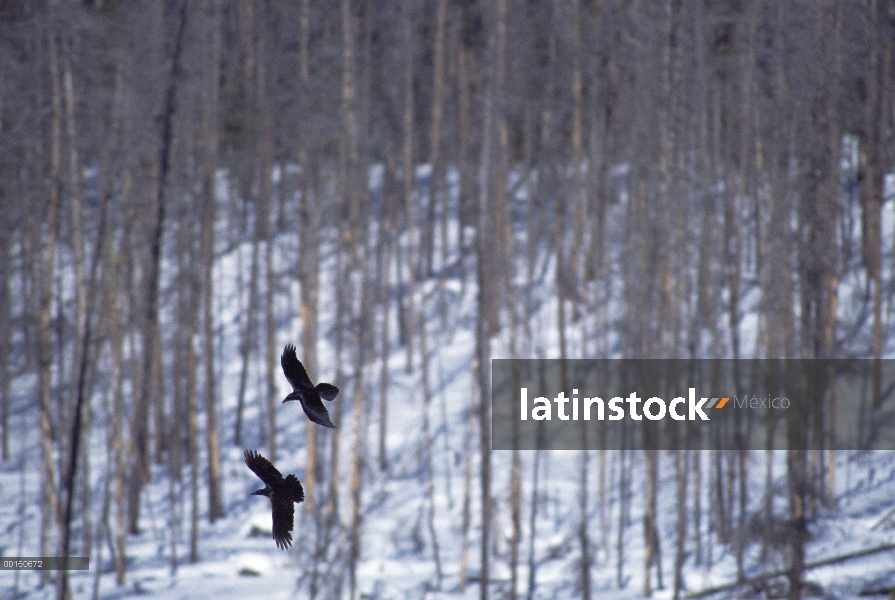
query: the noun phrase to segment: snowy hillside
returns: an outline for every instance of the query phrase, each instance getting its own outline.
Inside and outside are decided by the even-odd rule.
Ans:
[[[221,456],[225,517],[209,525],[204,497],[199,499],[198,563],[188,562],[189,485],[172,485],[164,467],[154,469],[153,482],[145,489],[142,533],[128,537],[126,584],[118,588],[106,542],[93,547],[90,572],[73,572],[71,582],[75,597],[180,599],[185,598],[308,597],[312,585],[325,597],[345,597],[347,582],[345,568],[353,512],[352,455],[358,443],[362,459],[360,549],[356,586],[359,598],[478,598],[481,527],[474,374],[473,367],[476,288],[446,271],[418,283],[416,303],[425,316],[429,348],[428,403],[420,367],[406,373],[406,349],[392,339],[386,365],[388,377],[387,467],[380,470],[377,446],[381,361],[364,365],[359,443],[351,378],[341,374],[338,466],[332,463],[332,432],[318,429],[317,440],[325,486],[334,485],[328,474],[338,473],[337,497],[317,486],[313,511],[297,506],[293,548],[281,552],[272,544],[269,501],[249,494],[259,482],[242,462],[242,448],[232,444],[239,370],[238,344],[247,301],[244,280],[251,254],[250,243],[223,252],[214,263],[216,327],[219,353]],[[581,524],[585,519],[592,557],[590,586],[600,598],[640,598],[644,568],[644,459],[641,451],[568,452],[522,452],[519,458],[521,511],[518,549],[518,592],[530,598],[580,598]],[[839,451],[831,465],[834,487],[810,519],[807,564],[895,542],[895,454]],[[721,540],[715,509],[718,491],[715,468],[731,469],[730,456],[717,452],[688,452],[685,459],[698,497],[688,493],[685,512],[701,523],[686,539],[682,589],[688,594],[737,580],[736,544],[742,544],[744,577],[782,569],[786,563],[786,546],[763,546],[759,531],[736,540]],[[4,556],[37,556],[38,513],[36,507],[38,441],[33,434],[13,433],[14,458],[3,463],[0,478],[0,549]],[[513,539],[512,451],[492,453],[491,589],[499,598],[509,593]],[[848,598],[892,585],[895,549],[808,570],[809,595]],[[661,582],[653,575],[654,598],[671,598],[676,538],[676,454],[661,454],[658,514]],[[296,402],[277,406],[278,469],[304,480],[307,461],[306,420]],[[767,463],[770,459],[776,513],[786,514],[785,454],[749,451],[748,515],[762,512]],[[537,306],[529,325],[540,334],[531,356],[556,356],[555,302],[546,283],[554,278],[548,265],[540,283],[529,291]],[[244,446],[264,450],[258,439],[263,362],[255,357],[250,371]],[[37,572],[0,571],[2,597],[52,598],[53,585],[40,586]],[[277,347],[300,339],[300,323],[294,285],[278,297]],[[321,332],[332,330],[339,290],[334,279],[324,276],[321,285]],[[331,335],[323,335],[319,347],[321,381],[336,381],[338,359]],[[92,469],[108,461],[108,427],[97,426],[89,436]],[[16,380],[14,422],[21,421],[19,432],[33,431],[26,424],[29,380]],[[292,236],[277,236],[277,272],[289,269],[298,243]],[[102,519],[105,478],[93,476],[92,522]],[[335,253],[324,244],[321,273],[336,273]],[[509,356],[508,336],[500,334],[492,344],[493,357]],[[770,594],[784,585],[779,578],[744,588]],[[581,511],[582,464],[587,468],[586,512]],[[108,402],[96,407],[97,423],[110,422]],[[279,398],[290,391],[284,377],[277,376]],[[586,340],[586,333],[572,326],[570,339]]]

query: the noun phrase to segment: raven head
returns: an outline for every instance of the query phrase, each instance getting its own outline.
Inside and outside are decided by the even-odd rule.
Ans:
[[[255,491],[250,494],[251,495],[258,495],[267,496],[269,499],[271,496],[271,491],[272,493],[271,487],[267,486],[263,488]]]
[[[303,396],[302,392],[298,391],[294,391],[287,395],[281,403],[285,403],[292,400],[301,400]]]

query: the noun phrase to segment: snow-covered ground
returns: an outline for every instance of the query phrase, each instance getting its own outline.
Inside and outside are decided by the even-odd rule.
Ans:
[[[397,323],[391,325],[393,344],[389,358],[388,469],[380,471],[378,461],[379,362],[369,364],[364,371],[364,474],[361,501],[363,520],[357,581],[359,598],[477,598],[481,528],[478,425],[469,415],[473,411],[476,286],[449,273],[444,280],[420,282],[415,304],[426,312],[430,362],[433,495],[429,501],[422,378],[417,354],[414,373],[406,374],[406,349],[397,344]],[[106,542],[101,557],[93,554],[90,571],[71,574],[75,598],[91,598],[97,573],[100,598],[142,597],[161,600],[250,598],[287,599],[308,597],[314,549],[328,496],[318,486],[313,514],[297,505],[293,548],[280,552],[270,537],[269,501],[250,495],[259,482],[243,463],[242,448],[232,445],[240,364],[238,350],[242,333],[250,245],[245,243],[219,257],[214,271],[222,473],[226,517],[210,525],[205,517],[207,502],[204,488],[200,490],[199,562],[188,564],[189,490],[175,490],[186,499],[177,518],[172,518],[168,477],[164,468],[153,466],[152,483],[145,488],[141,535],[128,537],[126,584],[117,588]],[[519,561],[519,593],[527,594],[529,553],[532,548],[536,570],[534,598],[577,598],[579,558],[581,452],[522,453],[522,525]],[[645,464],[640,452],[590,453],[587,526],[593,550],[592,597],[615,599],[641,598],[644,554],[643,515]],[[817,516],[809,522],[808,562],[895,542],[895,452],[840,452],[836,455],[834,503],[818,507]],[[31,376],[14,380],[13,458],[0,464],[0,555],[31,556],[38,554],[39,506],[39,452]],[[347,384],[336,401],[344,404],[340,429],[338,527],[327,560],[316,566],[321,597],[349,596],[344,564],[353,509],[349,486],[356,416],[351,413],[353,382]],[[694,538],[687,539],[683,587],[689,593],[735,580],[738,567],[730,546],[719,542],[711,510],[713,453],[694,454],[701,462],[701,564],[697,564]],[[851,598],[895,572],[895,549],[808,571],[805,578],[830,598]],[[492,456],[494,514],[491,556],[492,598],[505,598],[509,589],[511,452],[495,451]],[[660,455],[659,525],[663,587],[653,580],[654,598],[672,597],[677,513],[673,455]],[[278,469],[305,479],[306,451],[305,419],[296,403],[277,407]],[[335,381],[337,361],[330,330],[335,319],[335,255],[327,245],[323,249],[318,381]],[[786,512],[785,456],[755,451],[749,454],[750,485],[747,491],[750,513],[763,508],[766,462],[771,459],[777,513]],[[540,336],[531,356],[556,356],[556,301],[546,284],[538,290],[532,327]],[[300,340],[297,284],[291,284],[276,302],[278,346]],[[52,585],[39,588],[37,572],[0,571],[0,597],[51,598]],[[89,440],[92,464],[103,465],[106,459],[108,404],[101,393],[94,407],[97,424]],[[778,549],[759,565],[760,544],[746,539],[745,563],[746,576],[785,567],[786,556]],[[248,393],[244,446],[260,450],[257,394]],[[298,240],[285,234],[276,239],[279,273],[293,267]],[[467,585],[460,591],[465,486],[470,485]],[[745,295],[744,344],[755,346],[757,298]],[[92,471],[94,528],[98,519],[105,481]],[[257,356],[249,376],[248,390],[264,390],[264,367]],[[622,498],[618,478],[622,459],[633,467],[629,495]],[[320,428],[317,437],[319,452],[328,457],[332,433]],[[840,311],[850,311],[849,293],[862,282],[844,281]],[[508,339],[504,333],[493,342],[493,357],[508,356]],[[621,573],[617,559],[621,509],[626,512]],[[538,481],[537,515],[531,520],[535,463]],[[892,239],[892,204],[886,204],[886,239]],[[570,336],[572,349],[583,350],[578,333]],[[284,377],[277,377],[283,397],[290,390]],[[695,512],[698,498],[688,497],[688,514]],[[599,498],[601,469],[605,476],[605,497]]]

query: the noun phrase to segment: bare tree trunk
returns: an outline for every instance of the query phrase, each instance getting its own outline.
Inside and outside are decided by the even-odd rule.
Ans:
[[[732,357],[735,361],[739,358],[739,305],[741,264],[739,232],[739,217],[735,212],[738,207],[738,202],[733,194],[724,204],[725,250],[725,258],[727,277],[727,285],[730,297],[729,302],[728,322],[730,333]]]
[[[643,520],[644,530],[644,542],[645,548],[643,594],[646,598],[652,595],[651,574],[653,566],[657,564],[657,558],[659,538],[656,520],[657,515],[658,477],[659,472],[658,457],[658,449],[648,447],[645,451],[646,465],[646,480],[644,516]]]
[[[470,409],[465,424],[465,445],[464,452],[466,466],[465,470],[463,503],[461,525],[461,550],[459,570],[459,591],[463,594],[466,590],[469,559],[469,542],[471,522],[471,511],[473,464],[473,415],[478,413],[477,407],[479,395],[477,391],[478,380],[473,377],[470,393]]]
[[[491,324],[487,316],[497,313],[494,307],[496,300],[490,293],[494,283],[487,278],[494,273],[493,265],[488,263],[497,259],[489,250],[488,237],[491,230],[489,215],[490,200],[491,152],[494,104],[493,87],[486,93],[482,148],[481,153],[478,219],[476,235],[477,251],[477,283],[478,287],[476,325],[476,375],[478,386],[477,392],[479,396],[478,411],[480,430],[480,446],[481,466],[480,481],[481,503],[480,574],[480,600],[487,600],[489,595],[490,564],[491,504],[490,418],[488,393],[490,389],[490,348]]]
[[[125,470],[129,462],[133,449],[132,438],[125,444],[123,431],[124,405],[123,376],[124,362],[123,353],[125,338],[125,332],[120,300],[119,286],[114,283],[124,280],[124,270],[119,263],[122,248],[129,242],[129,232],[127,227],[117,248],[110,244],[109,268],[112,274],[112,280],[107,287],[109,295],[108,306],[111,328],[110,338],[112,361],[112,373],[111,386],[113,397],[112,405],[113,419],[111,441],[112,473],[114,478],[115,532],[112,550],[116,585],[121,586],[125,583],[126,562],[127,508],[125,492]],[[124,171],[121,194],[123,204],[130,200],[130,172]]]
[[[237,179],[246,216],[252,227],[252,245],[245,327],[241,342],[240,351],[242,364],[237,395],[237,413],[234,434],[234,445],[242,446],[244,412],[250,359],[258,343],[255,332],[258,327],[259,311],[258,301],[260,246],[264,236],[266,224],[264,201],[261,197],[262,177],[259,151],[262,140],[259,113],[262,109],[259,92],[260,64],[264,60],[259,55],[256,39],[257,19],[255,1],[247,1],[236,4],[237,18],[236,31],[240,52],[240,63],[241,91],[253,114],[246,118],[248,129],[247,142],[252,148],[242,158],[246,165],[238,171]],[[263,408],[265,403],[262,395],[257,395],[259,402],[259,423],[263,427]],[[264,441],[263,434],[260,441]]]
[[[618,487],[619,499],[619,514],[618,529],[616,543],[616,555],[617,561],[616,584],[619,589],[625,588],[626,580],[624,573],[625,556],[624,551],[624,536],[628,518],[629,486],[630,475],[628,471],[629,469],[626,459],[627,450],[623,449],[617,453],[619,467],[619,483]]]
[[[504,296],[513,275],[510,254],[511,231],[510,198],[508,183],[510,152],[509,128],[510,110],[508,103],[509,90],[507,85],[508,53],[509,0],[497,0],[495,7],[493,40],[489,41],[491,48],[490,80],[485,84],[492,88],[490,100],[494,132],[486,131],[485,136],[496,135],[496,140],[487,142],[489,146],[497,141],[496,156],[491,167],[492,157],[488,158],[489,167],[483,172],[483,185],[494,186],[488,199],[489,223],[492,228],[484,242],[486,251],[490,255],[486,261],[483,283],[489,287],[486,294],[490,299],[486,306],[487,332],[489,336],[497,333],[500,327],[500,308],[505,304]],[[483,366],[490,371],[490,363]]]
[[[190,505],[191,509],[190,520],[189,553],[189,563],[195,563],[199,561],[198,546],[198,539],[199,503],[198,492],[200,483],[199,478],[197,447],[198,423],[198,401],[195,378],[196,360],[193,342],[195,335],[195,326],[193,323],[188,334],[186,386],[188,415],[187,420],[187,445],[188,461],[190,465]]]
[[[677,498],[677,522],[676,535],[677,533],[675,560],[673,600],[680,600],[683,583],[683,567],[686,557],[687,519],[687,496],[689,467],[688,462],[689,450],[679,450],[675,451],[675,470]]]
[[[48,39],[52,97],[52,114],[49,144],[50,148],[50,185],[47,212],[47,230],[39,237],[42,252],[40,282],[40,312],[36,348],[38,371],[38,393],[40,406],[41,456],[42,461],[41,480],[41,526],[40,551],[43,556],[51,556],[51,534],[58,525],[58,500],[56,492],[56,471],[54,461],[54,443],[51,402],[52,362],[52,331],[51,314],[53,303],[53,281],[55,274],[55,259],[59,230],[59,210],[61,187],[62,121],[62,106],[56,35],[51,26],[47,33]],[[49,579],[49,572],[42,570],[40,582],[43,586]]]
[[[357,316],[353,318],[355,335],[354,344],[356,351],[354,358],[352,467],[350,485],[352,516],[349,537],[349,599],[356,600],[358,593],[357,569],[361,554],[363,516],[362,493],[366,461],[366,432],[368,412],[364,406],[370,399],[365,388],[364,367],[369,360],[368,352],[373,348],[373,305],[375,301],[374,285],[369,276],[373,267],[369,241],[371,229],[364,218],[367,212],[363,199],[367,190],[363,167],[360,158],[360,129],[369,117],[370,108],[369,101],[371,61],[370,30],[373,8],[369,0],[364,5],[362,54],[364,63],[359,87],[355,80],[355,52],[353,16],[350,1],[343,2],[344,46],[343,100],[347,151],[343,159],[347,174],[343,182],[348,191],[350,231],[349,250],[349,268],[360,276],[359,304]]]
[[[193,344],[198,322],[197,301],[201,292],[201,279],[195,267],[197,263],[195,255],[194,232],[197,228],[194,215],[190,214],[175,228],[176,238],[178,278],[181,283],[177,291],[176,332],[173,342],[174,364],[171,375],[173,382],[173,409],[167,444],[168,450],[169,509],[168,522],[170,548],[170,573],[175,575],[181,561],[179,550],[181,542],[185,508],[185,489],[189,487],[191,509],[190,520],[189,547],[190,561],[194,563],[198,553],[197,496],[195,446],[197,407],[195,384],[195,360]],[[184,468],[188,464],[190,481],[184,483]]]
[[[513,445],[510,474],[509,498],[511,526],[510,539],[510,585],[509,594],[510,600],[516,600],[518,596],[518,578],[519,550],[521,535],[521,512],[522,508],[521,487],[521,461],[519,447],[519,422],[514,419],[512,435]],[[513,306],[510,335],[510,358],[517,359],[519,354],[518,346],[519,328],[519,319],[518,314],[519,300],[516,296],[515,291],[510,289],[511,298],[510,302]],[[518,389],[518,382],[515,373],[511,385],[512,389]],[[513,285],[509,281],[507,285]]]
[[[554,286],[556,291],[558,344],[560,360],[566,360],[567,344],[567,336],[565,307],[567,290],[566,277],[565,229],[567,225],[565,215],[565,203],[556,195],[553,200],[553,238],[552,250],[555,254]],[[549,32],[550,60],[551,66],[556,67],[558,60],[558,42],[559,18],[560,2],[554,2],[552,7],[554,27]],[[551,109],[549,107],[545,110],[542,120],[542,142],[553,152],[558,152]],[[550,76],[548,83],[550,87],[547,93],[549,97],[554,92],[556,86],[555,77]],[[549,172],[554,166],[548,165],[544,170]],[[551,172],[551,180],[556,175]]]
[[[233,444],[238,447],[243,445],[243,418],[248,380],[248,375],[251,352],[255,344],[255,338],[258,288],[259,252],[260,241],[257,231],[259,224],[255,222],[256,234],[252,246],[249,284],[245,326],[240,347],[240,359],[242,363],[238,385],[236,417]]]
[[[441,192],[444,176],[444,170],[441,157],[441,144],[443,113],[445,45],[445,35],[448,0],[437,0],[435,29],[432,104],[429,161],[431,165],[426,230],[426,234],[422,241],[424,245],[423,254],[426,261],[426,273],[432,274],[434,269],[435,224],[438,219],[438,205],[441,204],[441,252],[443,269],[447,254],[447,212],[448,195]]]
[[[75,105],[76,101],[71,61],[71,42],[67,36],[62,36],[62,46],[60,50],[62,61],[62,87],[64,103],[65,138],[68,151],[68,191],[69,225],[75,281],[75,339],[80,340],[85,336],[86,318],[86,280],[85,267],[83,206],[84,196],[83,171],[78,150],[75,117]],[[69,394],[71,398],[75,397],[78,384],[79,370],[77,366],[84,359],[78,355],[80,349],[76,343],[72,359],[72,367]]]
[[[800,600],[802,593],[802,582],[805,565],[805,544],[806,540],[805,519],[805,507],[807,476],[806,451],[802,447],[806,440],[800,439],[799,434],[804,432],[802,423],[790,424],[788,434],[790,447],[787,451],[790,525],[792,529],[790,539],[790,562],[788,600]],[[793,418],[789,416],[788,421]]]
[[[443,576],[439,543],[435,525],[435,480],[433,452],[433,435],[431,429],[431,388],[429,372],[429,354],[427,334],[425,301],[421,301],[420,308],[419,337],[420,338],[421,372],[424,405],[423,414],[423,433],[425,440],[425,469],[427,474],[425,502],[428,506],[427,516],[429,533],[431,538],[436,574],[435,590],[440,589]]]
[[[274,318],[276,286],[273,264],[274,244],[272,217],[276,212],[273,193],[274,131],[273,101],[270,97],[268,72],[271,61],[268,50],[270,43],[264,11],[259,11],[252,44],[256,55],[254,78],[254,96],[259,114],[256,171],[257,188],[256,239],[259,246],[264,245],[264,297],[262,306],[265,332],[262,355],[264,359],[264,391],[259,398],[259,438],[263,443],[266,439],[268,456],[272,462],[276,460],[276,412],[277,400],[276,381],[280,368],[277,356],[275,322]]]
[[[189,469],[190,506],[189,563],[195,563],[199,561],[198,546],[199,497],[200,479],[198,453],[198,416],[197,363],[195,347],[200,316],[199,301],[201,297],[203,281],[195,266],[201,264],[201,260],[196,260],[196,247],[191,236],[187,243],[190,269],[189,278],[189,285],[185,292],[189,302],[184,306],[186,322],[186,326],[184,343],[186,355],[185,359],[184,390],[186,401],[185,445]],[[194,232],[197,227],[191,226],[190,233]]]
[[[88,357],[93,341],[93,327],[91,319],[97,294],[100,261],[104,259],[103,246],[106,234],[106,220],[110,194],[104,194],[101,199],[100,215],[95,249],[89,279],[83,284],[90,287],[84,291],[86,301],[85,324],[82,338],[78,340],[80,344],[80,360],[76,390],[74,413],[71,428],[71,440],[68,452],[69,460],[61,490],[65,493],[65,503],[62,515],[62,537],[60,545],[60,556],[70,556],[70,544],[71,526],[78,462],[81,452],[80,445],[83,423],[84,405],[89,403],[88,366],[91,362]],[[57,582],[57,599],[64,600],[71,594],[68,585],[68,570],[61,570]]]
[[[356,255],[358,238],[356,177],[357,161],[357,98],[355,70],[356,48],[355,40],[356,26],[352,0],[342,0],[340,6],[342,43],[341,116],[341,139],[337,188],[347,204],[349,219],[340,229],[342,244],[339,250],[336,270],[337,276],[336,284],[340,290],[336,311],[336,354],[337,372],[335,385],[341,388],[347,330],[346,321],[351,321],[355,289],[351,277],[351,273]],[[341,432],[337,429],[332,431],[331,440],[329,494],[326,507],[326,523],[324,551],[328,548],[329,536],[334,528],[339,526],[338,514],[340,479],[339,472],[340,464]],[[333,423],[339,428],[344,407],[340,401],[334,405]]]
[[[611,528],[607,492],[607,450],[602,447],[599,451],[599,463],[598,504],[600,512],[600,546],[607,554],[609,550],[609,536]]]
[[[740,438],[737,443],[742,445],[736,451],[738,483],[738,508],[737,513],[738,517],[737,524],[738,532],[735,547],[737,570],[737,576],[740,580],[745,576],[744,569],[746,544],[743,538],[747,527],[748,516],[747,512],[748,508],[749,451],[745,446],[745,435],[739,431],[736,435]]]
[[[459,204],[459,237],[458,244],[460,248],[461,257],[465,257],[466,251],[465,227],[471,219],[472,192],[471,169],[470,129],[471,125],[471,83],[470,74],[472,58],[462,39],[462,35],[458,35],[458,92],[458,138]]]
[[[573,314],[573,322],[578,320],[580,313],[580,300],[582,296],[580,285],[584,259],[582,250],[586,245],[587,231],[583,155],[583,90],[581,20],[579,3],[575,2],[570,8],[571,49],[572,75],[572,130],[571,134],[572,158],[572,231],[566,283],[572,292]],[[589,600],[589,574],[586,578],[585,599]]]
[[[522,509],[521,486],[521,462],[518,447],[518,432],[515,432],[516,443],[513,452],[511,467],[509,498],[511,523],[510,548],[510,587],[509,596],[510,600],[517,600],[519,593],[519,554],[521,538],[521,513]]]
[[[386,438],[387,432],[389,375],[388,368],[388,361],[390,354],[390,327],[392,298],[391,285],[391,260],[392,244],[386,240],[386,233],[380,228],[377,241],[378,251],[378,259],[379,303],[382,308],[380,350],[381,369],[380,374],[379,401],[378,462],[380,471],[385,471],[388,466],[388,459]]]
[[[370,285],[364,285],[361,291],[361,301],[356,347],[353,393],[353,410],[354,416],[351,482],[352,514],[352,522],[349,540],[349,600],[357,600],[357,568],[361,552],[362,506],[361,497],[364,469],[366,414],[363,404],[367,399],[364,390],[364,365],[367,359],[366,354],[367,349],[363,341],[372,316],[370,292]]]
[[[864,115],[860,136],[859,154],[861,179],[860,194],[863,208],[864,260],[872,287],[873,319],[872,352],[874,360],[873,385],[873,408],[878,411],[882,401],[880,361],[883,352],[882,281],[881,267],[882,259],[882,211],[884,187],[884,146],[881,124],[889,115],[891,85],[885,85],[891,78],[891,35],[885,36],[886,2],[870,2],[865,4],[862,16],[869,47],[867,72],[865,78],[866,98],[863,108]]]
[[[301,280],[301,303],[300,312],[302,327],[302,347],[306,366],[310,373],[314,374],[318,373],[317,344],[317,319],[318,312],[320,239],[318,233],[321,220],[321,207],[307,175],[302,173],[301,205],[300,210],[302,224],[307,222],[300,233],[300,260],[299,269]],[[317,425],[309,421],[306,425],[307,462],[305,487],[307,491],[305,506],[307,512],[311,512],[315,504],[314,494],[318,464],[316,444]],[[310,164],[306,161],[302,163],[305,171]]]
[[[537,538],[537,520],[540,490],[539,488],[540,458],[542,454],[539,450],[535,454],[532,467],[532,487],[530,505],[529,530],[528,567],[528,582],[526,600],[534,600],[536,584],[536,575],[537,565],[535,553],[535,541]]]
[[[407,350],[406,371],[409,375],[413,369],[413,346],[414,342],[416,277],[417,267],[414,254],[417,229],[415,207],[414,139],[415,133],[414,124],[415,120],[414,71],[414,11],[415,3],[410,0],[405,0],[402,5],[402,22],[405,47],[403,117],[403,130],[402,171],[406,235],[407,239],[405,264],[407,268],[407,292],[403,300],[403,340]]]
[[[591,544],[589,534],[589,482],[588,478],[589,464],[589,452],[587,442],[587,428],[582,428],[582,435],[583,449],[580,456],[581,464],[581,475],[579,491],[579,506],[580,518],[578,535],[581,548],[581,558],[580,573],[582,596],[583,600],[591,600],[591,566],[593,561],[591,553]]]
[[[175,339],[172,348],[176,366],[171,370],[172,408],[169,428],[164,433],[164,445],[167,449],[167,464],[168,502],[165,526],[167,530],[166,541],[169,546],[169,572],[172,577],[176,575],[180,560],[178,549],[182,538],[183,482],[184,453],[183,446],[187,416],[184,379],[185,353],[184,322],[186,299],[182,288],[178,293],[178,309],[176,317],[178,325],[178,334]],[[182,261],[184,252],[182,230],[178,230],[175,243]],[[181,261],[178,270],[182,275],[185,267]]]
[[[204,405],[206,416],[206,429],[205,442],[208,465],[208,518],[211,523],[224,516],[221,487],[217,422],[215,373],[214,358],[213,280],[217,191],[216,163],[218,152],[218,139],[216,123],[219,109],[219,84],[220,58],[222,46],[220,27],[223,0],[208,0],[211,14],[211,50],[209,58],[209,75],[204,86],[205,91],[202,130],[205,144],[203,149],[202,176],[201,258],[203,266],[202,300],[203,304],[203,325],[202,348],[205,386]]]
[[[151,238],[145,320],[145,341],[141,380],[137,409],[134,413],[135,453],[129,497],[129,528],[132,533],[138,533],[141,491],[149,479],[149,466],[147,424],[147,414],[150,406],[155,406],[157,411],[162,411],[161,395],[153,389],[160,348],[158,337],[159,290],[163,236],[165,224],[167,180],[173,152],[173,121],[177,106],[177,95],[180,76],[184,35],[187,19],[187,2],[183,0],[176,6],[176,0],[169,0],[167,10],[176,13],[175,31],[171,53],[171,64],[162,112],[156,188],[156,217]]]
[[[0,234],[0,460],[9,460],[10,381],[12,374],[9,362],[12,328],[11,329],[12,313],[9,284],[13,274],[10,264],[13,258],[10,245],[14,228],[15,216],[12,203],[7,201],[22,186],[0,185],[0,226],[2,230]],[[0,177],[9,182],[15,181],[17,168],[2,161],[0,165]],[[6,110],[4,99],[0,95],[0,114]],[[4,76],[0,74],[0,86],[6,82]],[[4,125],[3,119],[0,119],[0,130]],[[25,244],[20,243],[23,252]],[[25,268],[20,270],[23,276]]]
[[[702,453],[696,452],[693,457],[693,506],[692,513],[693,517],[694,557],[694,561],[696,565],[703,565],[702,539]]]
[[[299,134],[300,192],[299,260],[298,267],[301,288],[300,295],[300,313],[302,328],[302,348],[306,365],[311,373],[317,373],[317,317],[319,286],[319,238],[318,233],[321,223],[320,201],[315,196],[312,184],[310,156],[307,139],[308,121],[305,115],[310,106],[307,89],[310,76],[309,43],[310,0],[302,0],[300,4],[299,31],[299,62],[300,102],[303,110],[299,125],[301,129]],[[311,513],[315,505],[315,487],[318,464],[316,444],[316,425],[308,420],[306,427],[307,461],[305,486],[306,492],[305,511]]]
[[[108,470],[103,483],[103,500],[100,519],[97,528],[96,533],[97,547],[95,551],[91,551],[90,556],[95,557],[97,564],[103,564],[104,557],[103,552],[104,545],[103,542],[106,538],[110,526],[109,519],[112,495],[111,488],[113,470]],[[100,577],[102,573],[102,569],[95,569],[91,596],[92,600],[98,600],[99,594]],[[113,451],[113,441],[110,435],[106,455],[107,465],[114,464]],[[110,415],[112,414],[111,406],[106,405],[106,413]]]
[[[211,523],[224,516],[221,492],[219,458],[219,448],[217,428],[216,393],[214,359],[214,324],[212,312],[213,288],[212,280],[215,215],[215,201],[216,188],[214,181],[215,176],[213,172],[205,174],[202,225],[203,284],[202,291],[204,378],[205,383],[204,404],[206,416],[206,430],[205,441],[208,464],[208,489],[209,495],[208,518]]]
[[[332,536],[341,529],[341,522],[339,518],[340,463],[341,435],[340,430],[344,408],[343,403],[336,401],[333,406],[332,421],[337,428],[330,434],[329,473],[329,488],[322,527],[323,533],[317,560],[323,560],[328,554]],[[336,285],[340,291],[339,297],[336,303],[335,334],[336,375],[334,384],[341,389],[344,385],[343,376],[345,346],[348,329],[344,323],[351,318],[346,315],[353,305],[353,288],[348,267],[344,264],[346,260],[345,254],[349,250],[343,249],[338,254],[336,270]],[[344,577],[339,577],[335,586],[340,588]],[[315,566],[314,577],[318,574]]]
[[[0,457],[4,461],[9,460],[10,382],[12,374],[9,359],[10,355],[12,310],[9,284],[12,269],[8,268],[11,261],[10,242],[10,215],[8,209],[0,209],[0,269]]]
[[[356,39],[358,28],[351,0],[343,0],[341,4],[342,46],[341,112],[342,137],[340,143],[340,188],[343,199],[347,202],[348,216],[348,227],[342,229],[343,240],[352,254],[351,261],[356,259],[356,252],[361,249],[358,244],[358,234],[363,228],[359,220],[360,214],[359,173],[359,108],[356,60],[357,56]],[[349,268],[353,268],[357,265],[349,263]]]

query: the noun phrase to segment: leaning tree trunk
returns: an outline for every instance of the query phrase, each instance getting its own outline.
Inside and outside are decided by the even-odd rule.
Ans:
[[[129,524],[131,533],[138,533],[141,492],[149,477],[149,467],[147,419],[150,405],[155,405],[157,412],[162,410],[159,394],[153,388],[156,378],[156,367],[160,362],[157,355],[160,349],[159,337],[159,292],[163,235],[165,226],[167,181],[173,154],[174,118],[177,106],[177,98],[187,17],[187,1],[183,0],[177,6],[177,0],[168,0],[166,10],[175,13],[176,22],[171,53],[171,65],[163,101],[158,157],[157,178],[155,184],[155,221],[150,241],[147,281],[145,325],[145,339],[141,383],[138,392],[137,408],[134,414],[135,452],[130,491],[129,505],[130,509]]]

